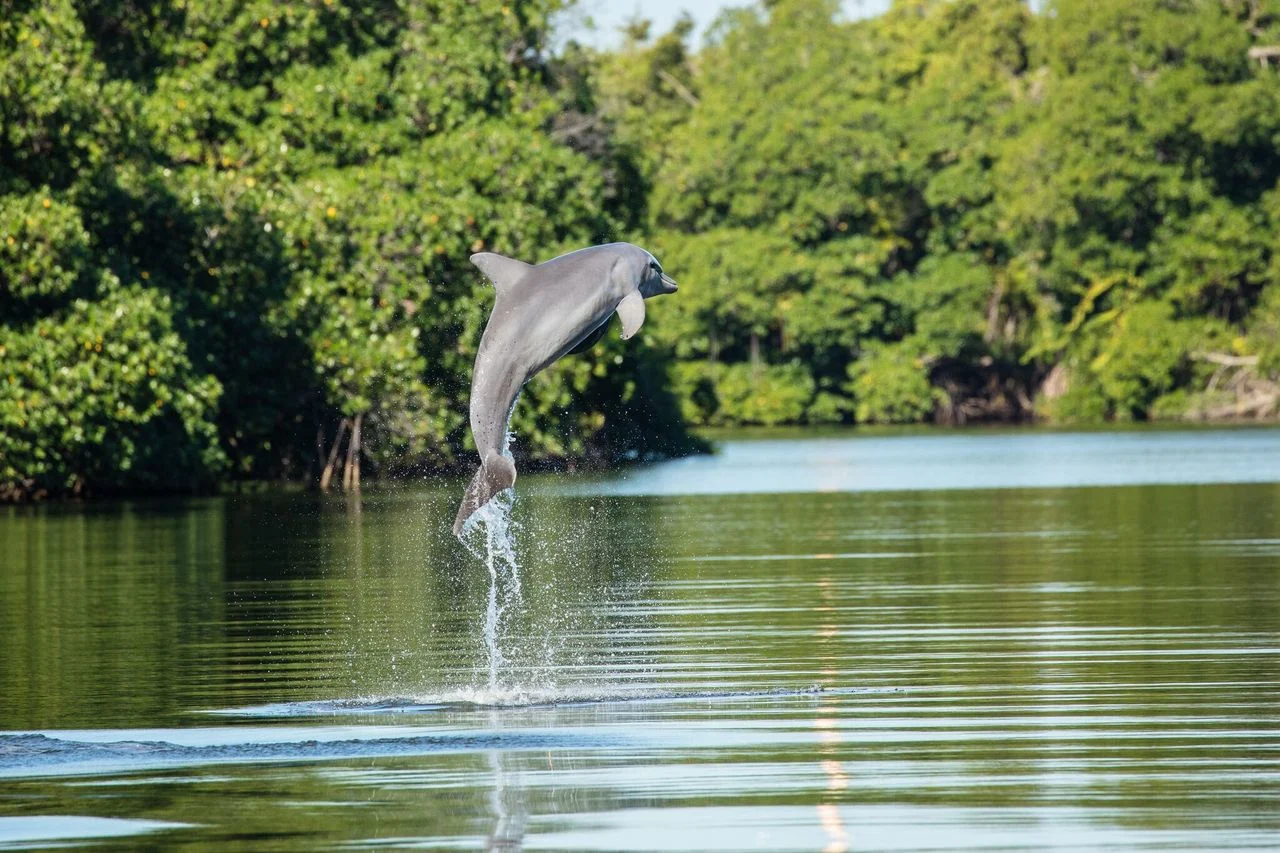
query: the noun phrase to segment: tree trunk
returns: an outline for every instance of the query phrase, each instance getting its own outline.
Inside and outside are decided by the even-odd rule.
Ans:
[[[342,478],[342,488],[343,492],[347,492],[351,490],[353,461],[352,454],[352,449],[355,436],[355,431],[353,425],[351,438],[348,439]]]
[[[348,444],[348,449],[346,467],[344,474],[344,488],[348,491],[358,492],[360,488],[360,463],[362,436],[362,423],[363,413],[356,415],[352,429],[351,439]]]
[[[320,486],[320,491],[327,491],[331,480],[338,455],[340,446],[346,430],[348,422],[344,417],[340,424],[328,457],[327,462],[321,475]]]
[[[325,439],[323,423],[317,420],[315,468],[308,466],[307,480],[311,483],[310,477],[318,473],[322,473],[326,456],[325,449]]]

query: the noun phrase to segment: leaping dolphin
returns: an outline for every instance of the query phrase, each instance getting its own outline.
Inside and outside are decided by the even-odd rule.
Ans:
[[[474,254],[470,259],[494,285],[497,297],[480,343],[474,368],[470,402],[470,426],[482,463],[465,492],[453,529],[458,536],[469,518],[499,492],[514,485],[517,469],[505,453],[509,420],[521,388],[529,379],[567,354],[585,351],[603,336],[608,320],[616,311],[622,322],[622,339],[629,339],[639,330],[645,318],[644,298],[676,292],[677,286],[650,252],[630,243],[613,243],[575,251],[534,266],[490,251]]]

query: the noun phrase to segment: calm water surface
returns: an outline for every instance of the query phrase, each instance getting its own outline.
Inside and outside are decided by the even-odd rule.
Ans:
[[[368,492],[360,506],[285,494],[0,510],[0,849],[73,845],[126,849],[935,850],[1280,849],[1280,430],[1118,434],[961,434],[727,443],[722,455],[601,478],[524,478],[516,505],[521,589],[501,584],[503,664],[493,687],[482,631],[490,587],[487,568],[449,536],[459,484]]]

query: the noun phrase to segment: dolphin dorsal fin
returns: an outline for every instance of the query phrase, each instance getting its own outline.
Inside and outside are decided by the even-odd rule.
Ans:
[[[508,292],[532,266],[522,261],[491,252],[481,252],[470,256],[470,260],[493,284],[498,293]]]

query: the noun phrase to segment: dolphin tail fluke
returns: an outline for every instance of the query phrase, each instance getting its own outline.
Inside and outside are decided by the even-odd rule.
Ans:
[[[486,456],[466,490],[453,528],[454,535],[460,535],[466,521],[477,511],[484,506],[499,492],[514,485],[516,478],[516,470],[513,460],[497,453]]]

